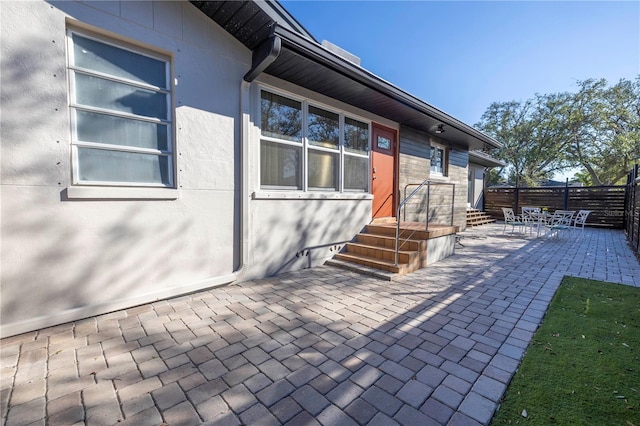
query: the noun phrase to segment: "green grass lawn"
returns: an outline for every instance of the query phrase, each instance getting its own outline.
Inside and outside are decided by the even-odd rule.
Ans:
[[[535,334],[522,362],[507,390],[498,410],[492,421],[492,425],[534,424],[541,425],[613,425],[640,426],[640,288],[596,281],[565,277],[552,301],[542,324]]]

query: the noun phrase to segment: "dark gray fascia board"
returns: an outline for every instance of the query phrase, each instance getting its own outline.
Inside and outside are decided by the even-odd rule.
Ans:
[[[471,163],[480,165],[486,167],[505,167],[507,164],[497,159],[486,153],[480,151],[474,150],[469,150],[469,162]]]
[[[277,25],[274,33],[282,38],[282,46],[314,61],[321,63],[334,71],[343,75],[369,88],[385,95],[415,110],[427,115],[472,137],[492,147],[499,148],[503,145],[496,140],[412,95],[361,67],[345,60],[317,43],[283,27]]]
[[[288,27],[292,30],[302,34],[317,43],[318,43],[311,33],[306,30],[277,0],[255,0],[255,2],[264,12],[268,14],[271,19],[279,26],[286,28]]]

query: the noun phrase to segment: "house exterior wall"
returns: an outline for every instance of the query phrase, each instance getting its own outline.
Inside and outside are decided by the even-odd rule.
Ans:
[[[483,207],[481,202],[481,198],[483,193],[484,187],[484,172],[485,168],[482,166],[470,164],[469,167],[471,175],[473,181],[473,185],[470,203],[472,208],[482,209]]]
[[[260,149],[260,87],[265,85],[397,130],[398,124],[263,74],[252,84],[242,81],[251,64],[251,52],[188,2],[122,2],[0,2],[2,63],[1,254],[1,335],[16,334],[218,285],[257,278],[324,263],[371,220],[371,194],[310,193],[260,190]],[[68,28],[78,28],[169,56],[172,68],[173,127],[176,189],[164,189],[158,198],[153,190],[73,186],[71,181],[72,159],[66,41]]]
[[[399,124],[262,73],[252,84],[242,79],[251,66],[252,53],[188,2],[77,2],[0,2],[1,77],[0,240],[0,335],[7,336],[236,281],[247,280],[322,264],[371,221],[371,194],[261,190],[260,185],[260,87],[267,87],[295,95],[350,116],[398,130]],[[67,67],[67,29],[75,28],[158,53],[171,59],[172,130],[175,189],[76,186],[72,182],[72,142],[69,83]],[[400,130],[399,178],[400,198],[407,182],[421,182],[429,173],[429,143],[441,141],[407,128]],[[468,153],[451,149],[447,176],[433,179],[456,183],[454,224],[464,226]],[[433,220],[448,223],[451,210],[450,186],[433,189],[430,209]],[[424,214],[424,206],[417,202],[415,215]]]
[[[187,2],[73,2],[1,2],[2,123],[1,194],[1,311],[2,335],[14,334],[232,281],[240,260],[239,112],[242,77],[251,65],[251,52]],[[66,61],[66,29],[74,23],[170,55],[175,83],[173,88],[176,179],[175,199],[113,199],[100,199],[103,190],[94,191],[89,199],[69,199],[71,167],[70,129]]]
[[[429,200],[429,217],[430,223],[450,224],[451,220],[452,203],[453,201],[454,224],[462,229],[466,228],[466,211],[468,179],[467,171],[468,163],[468,151],[457,148],[448,150],[447,169],[447,176],[432,176],[430,172],[430,147],[432,143],[437,144],[448,145],[448,143],[432,136],[403,126],[400,131],[399,186],[399,195],[400,201],[418,187],[414,185],[404,188],[408,184],[418,184],[428,178],[433,182],[447,184],[445,185],[431,185]],[[423,187],[406,205],[405,209],[401,213],[401,220],[425,222],[426,218],[427,200],[427,188]],[[449,184],[455,184],[455,193],[453,187]]]
[[[397,129],[398,124],[365,111],[307,90],[263,73],[252,85],[250,90],[251,122],[255,124],[251,127],[249,139],[249,161],[248,172],[250,201],[249,206],[250,217],[249,222],[248,263],[243,275],[244,279],[267,276],[287,271],[320,265],[330,258],[370,222],[372,215],[372,197],[370,193],[339,193],[261,190],[259,173],[260,157],[259,145],[260,141],[260,112],[259,107],[260,87],[285,94],[289,93],[336,111],[340,111],[368,122],[374,122]]]

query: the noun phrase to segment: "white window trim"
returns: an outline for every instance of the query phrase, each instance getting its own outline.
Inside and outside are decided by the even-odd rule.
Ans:
[[[179,199],[181,195],[180,190],[172,188],[118,187],[96,186],[72,186],[66,188],[66,198],[70,200],[90,200],[94,199],[119,200],[135,200],[139,199],[150,200],[172,200]]]
[[[369,176],[366,190],[350,189],[344,189],[344,159],[346,155],[368,159],[368,170],[371,163],[371,151],[372,121],[337,108],[329,106],[271,86],[260,84],[257,88],[257,122],[259,140],[289,145],[298,147],[302,147],[301,163],[302,183],[302,189],[290,187],[263,186],[261,182],[261,172],[260,167],[261,161],[260,144],[258,144],[258,152],[257,183],[259,190],[254,192],[254,199],[371,199],[371,180]],[[261,128],[261,95],[262,91],[285,97],[301,103],[302,113],[302,140],[299,142],[262,135]],[[308,141],[308,123],[309,105],[338,115],[339,123],[339,140],[337,148],[331,148],[315,145]],[[337,189],[309,187],[308,182],[308,164],[309,150],[313,150],[338,154],[338,165],[339,169]],[[368,125],[368,142],[366,155],[345,150],[344,143],[344,133],[345,117]]]
[[[449,157],[448,148],[444,145],[435,142],[430,142],[430,153],[432,148],[442,150],[443,155],[442,168],[443,168],[442,172],[434,171],[431,167],[431,158],[430,161],[430,177],[443,178],[447,178],[449,169]]]
[[[68,73],[69,101],[71,136],[71,185],[66,192],[78,195],[68,198],[114,198],[108,194],[114,194],[118,188],[150,188],[151,192],[139,191],[120,191],[121,195],[115,198],[157,198],[162,191],[157,190],[166,190],[173,195],[158,197],[164,199],[177,199],[176,166],[172,82],[172,62],[170,57],[143,47],[119,40],[117,38],[99,34],[92,31],[70,26],[67,30]],[[168,158],[168,176],[169,184],[133,182],[95,181],[79,181],[79,167],[78,148],[93,148],[105,150],[162,156]],[[73,34],[140,55],[145,56],[164,62],[165,68],[166,88],[111,75],[81,67],[75,64]],[[118,83],[125,84],[165,94],[166,98],[166,119],[141,116],[125,112],[107,109],[75,103],[76,86],[74,77],[78,74],[94,76]],[[96,112],[115,117],[143,121],[160,124],[167,126],[167,150],[159,150],[132,146],[105,144],[78,140],[77,132],[76,111]],[[80,190],[71,189],[75,187],[104,189],[105,197],[98,197],[96,191]],[[157,194],[149,197],[143,194],[152,193]],[[128,195],[133,193],[138,194],[132,197]],[[83,195],[91,193],[90,197]]]

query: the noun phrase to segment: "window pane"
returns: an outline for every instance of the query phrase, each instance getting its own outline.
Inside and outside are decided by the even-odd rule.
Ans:
[[[162,119],[167,119],[167,95],[153,91],[142,89],[132,86],[82,74],[76,73],[76,102],[79,104],[130,113],[142,116],[159,118]]]
[[[120,48],[83,37],[77,34],[73,34],[74,52],[75,65],[114,76],[149,84],[163,88],[167,87],[166,69],[165,62]]]
[[[167,156],[152,155],[78,147],[79,167],[79,181],[122,182],[151,183],[170,185],[169,161]]]
[[[339,142],[339,115],[335,113],[329,112],[309,105],[308,124],[308,135],[309,143],[320,146],[337,149]]]
[[[261,141],[261,186],[268,186],[287,187],[300,189],[302,187],[301,182],[300,164],[301,158],[301,147],[282,144],[265,141]]]
[[[345,150],[350,152],[363,153],[368,152],[369,137],[368,126],[367,124],[347,117],[345,117],[344,133],[345,141]]]
[[[431,147],[431,171],[439,174],[443,174],[444,170],[443,165],[444,167],[444,150],[436,147]]]
[[[345,155],[344,160],[344,186],[345,190],[357,190],[365,192],[368,191],[369,173],[369,163],[368,158],[357,157],[348,155]]]
[[[78,140],[85,142],[92,142],[116,145],[136,147],[168,151],[168,126],[161,124],[142,121],[77,110],[76,112],[77,132]]]
[[[268,92],[262,91],[261,98],[261,131],[262,135],[293,141],[300,141],[302,134],[302,109],[301,102],[296,101],[274,94]]]
[[[308,186],[311,188],[320,188],[337,190],[338,153],[335,153],[310,150],[308,152]]]

